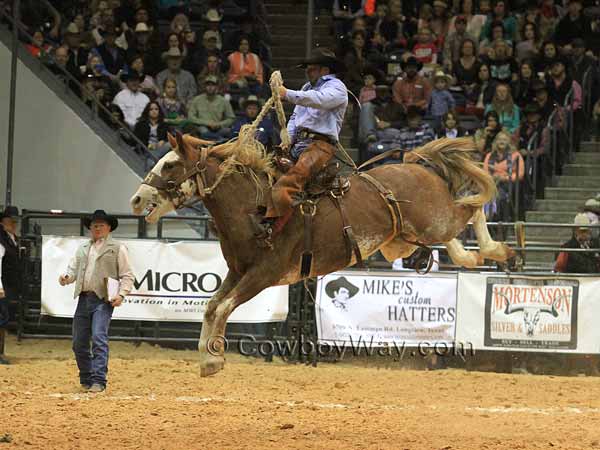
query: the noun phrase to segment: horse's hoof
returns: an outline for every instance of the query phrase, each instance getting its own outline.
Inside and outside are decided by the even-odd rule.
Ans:
[[[200,367],[200,377],[207,377],[215,374],[220,371],[224,368],[224,358],[213,357],[201,362]]]

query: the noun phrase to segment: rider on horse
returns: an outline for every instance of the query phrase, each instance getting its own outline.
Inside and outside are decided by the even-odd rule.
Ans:
[[[337,73],[344,71],[344,64],[336,58],[332,51],[325,49],[316,49],[310,57],[298,66],[306,69],[306,74],[309,81],[298,91],[280,87],[280,97],[296,105],[293,113],[288,122],[287,129],[291,139],[291,149],[285,149],[296,164],[279,178],[273,187],[269,204],[261,226],[262,230],[257,237],[261,239],[268,239],[281,231],[292,215],[294,203],[309,179],[325,167],[335,154],[338,141],[348,103],[347,89],[344,83],[336,77]]]

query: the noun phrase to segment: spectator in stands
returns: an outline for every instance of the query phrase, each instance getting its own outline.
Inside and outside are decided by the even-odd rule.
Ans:
[[[151,76],[145,73],[144,61],[142,56],[138,54],[139,55],[133,55],[128,64],[128,68],[144,76],[142,83],[140,84],[140,88],[141,92],[147,95],[151,99],[155,98],[160,94],[160,90]],[[120,88],[124,88],[123,84]]]
[[[485,112],[494,111],[498,114],[501,125],[507,129],[509,133],[513,133],[518,127],[520,123],[520,109],[513,101],[509,86],[503,83],[497,85],[495,94],[491,104],[486,107]]]
[[[557,47],[555,43],[551,41],[545,41],[542,46],[542,53],[535,63],[536,67],[536,71],[539,75],[544,74],[544,76],[548,75],[552,64],[558,56],[558,52]]]
[[[428,107],[431,95],[431,86],[428,80],[417,74],[423,67],[422,63],[415,58],[411,56],[400,64],[405,73],[405,77],[397,79],[392,86],[393,98],[396,103],[403,106],[405,112],[411,106],[416,106],[424,113]]]
[[[198,61],[201,65],[205,66],[209,55],[217,55],[220,61],[222,59],[222,55],[220,51],[217,47],[217,32],[209,30],[204,33],[202,45],[199,49],[199,54],[197,55]],[[239,38],[235,43],[239,42]]]
[[[227,78],[226,77],[221,70],[221,62],[217,54],[210,54],[207,59],[206,66],[202,68],[197,77],[197,81],[200,92],[204,92],[204,81],[207,76],[211,75],[217,78],[217,93],[222,95],[226,93],[228,90]]]
[[[480,64],[478,75],[478,81],[475,92],[476,101],[474,111],[480,118],[483,113],[486,106],[490,104],[495,94],[495,90],[497,83],[490,78],[490,70],[488,64]]]
[[[455,112],[449,110],[442,118],[441,125],[436,131],[435,139],[444,138],[453,138],[462,137],[467,134],[464,128],[461,127],[458,122],[458,117]]]
[[[362,86],[363,82],[363,74],[367,64],[366,43],[366,33],[360,30],[352,32],[351,39],[352,45],[346,52],[343,59],[345,64],[348,69],[344,78],[344,82],[349,90],[354,93],[358,93]]]
[[[73,321],[73,349],[77,361],[81,386],[87,391],[95,393],[103,392],[106,388],[109,347],[108,349],[108,331],[114,307],[120,307],[124,297],[132,290],[135,279],[130,263],[126,246],[112,239],[110,233],[118,227],[118,220],[101,210],[96,210],[92,216],[83,219],[83,223],[91,232],[91,239],[83,243],[77,250],[66,271],[59,278],[60,286],[75,283],[75,296],[79,298]],[[119,293],[114,297],[110,298],[107,291],[107,276],[119,281]],[[87,264],[88,260],[96,262],[92,264]],[[86,267],[90,269],[86,274]]]
[[[135,25],[134,34],[129,44],[127,51],[127,57],[131,58],[135,55],[142,55],[145,70],[150,74],[154,75],[158,73],[158,71],[162,64],[158,49],[153,47],[150,40],[151,35],[151,31],[146,23],[141,22]]]
[[[37,58],[46,58],[52,49],[50,45],[45,42],[44,34],[39,29],[33,33],[32,37],[31,42],[25,46],[28,52],[33,56]]]
[[[177,49],[184,59],[186,58],[187,54],[187,48],[184,46],[180,36],[182,35],[178,33],[171,32],[167,37],[167,46],[166,50],[162,54],[162,60],[166,60],[168,53],[169,55],[169,50],[173,49]]]
[[[169,32],[170,31],[169,35],[174,34],[179,37],[183,35],[184,30],[190,29],[190,23],[188,17],[182,13],[177,13],[173,18],[170,24]]]
[[[590,225],[600,225],[600,202],[597,198],[592,198],[585,201],[583,209],[583,213],[587,216],[590,221]],[[592,230],[592,237],[597,238],[600,234],[600,228],[595,228],[597,229]]]
[[[157,101],[162,110],[166,122],[173,125],[178,125],[186,119],[187,113],[186,105],[177,97],[177,84],[176,79],[166,78],[162,87],[162,94]]]
[[[444,42],[443,59],[444,65],[449,72],[452,71],[452,67],[453,63],[461,58],[462,54],[462,49],[465,42],[468,41],[472,44],[475,44],[475,38],[466,31],[467,21],[466,16],[457,16],[455,23],[455,30],[449,33]]]
[[[488,111],[485,115],[484,121],[485,127],[476,131],[474,138],[476,146],[481,155],[481,161],[489,153],[491,152],[493,143],[497,135],[502,131],[506,131],[501,125],[498,114],[494,111]]]
[[[79,74],[80,77],[86,70],[86,65],[88,61],[88,50],[82,47],[81,42],[81,32],[75,23],[70,23],[64,35],[64,44],[69,50],[69,58],[68,62],[69,72],[73,74]]]
[[[186,29],[183,33],[183,43],[185,47],[187,55],[182,64],[183,68],[193,74],[198,73],[201,69],[205,60],[202,59],[203,54],[202,45],[197,41],[196,32],[191,29]]]
[[[482,29],[487,19],[484,14],[476,14],[476,10],[474,7],[474,0],[460,0],[458,15],[452,18],[449,25],[449,32],[451,33],[456,30],[456,21],[460,17],[466,19],[466,33],[471,36],[475,42],[479,42]]]
[[[359,118],[359,139],[361,143],[370,142],[378,142],[377,131],[382,131],[391,128],[395,130],[400,130],[406,123],[404,108],[400,105],[394,102],[390,94],[390,88],[386,85],[376,85],[376,98],[369,102],[362,105]]]
[[[20,0],[19,10],[19,19],[26,28],[30,35],[36,30],[42,30],[50,40],[57,41],[60,33],[61,17],[57,11],[38,0]]]
[[[146,106],[150,100],[146,95],[140,92],[140,83],[143,81],[144,77],[136,72],[131,71],[121,75],[121,80],[126,83],[126,88],[120,91],[114,98],[113,103],[120,107],[124,115],[126,123],[133,129]]]
[[[160,86],[164,86],[164,81],[168,78],[176,79],[177,84],[178,96],[186,105],[197,93],[197,86],[193,75],[189,72],[181,68],[183,58],[180,51],[175,48],[171,48],[166,56],[167,62],[167,68],[159,73],[156,78],[157,84]]]
[[[434,88],[431,94],[427,112],[431,116],[436,120],[436,127],[439,127],[443,116],[450,111],[454,110],[456,105],[454,98],[448,89],[449,84],[452,80],[452,78],[441,70],[434,73],[433,80]]]
[[[129,126],[125,123],[125,119],[122,111],[119,106],[118,106],[113,103],[109,105],[108,109],[110,113],[110,117],[106,122],[119,136],[124,141],[128,144],[134,146],[135,144],[132,139],[130,134],[130,130]]]
[[[240,117],[238,117],[232,127],[232,137],[237,137],[243,125],[252,124],[260,112],[260,103],[258,97],[250,94],[242,103],[242,107],[244,114]],[[267,114],[258,125],[255,136],[267,149],[272,142],[273,134],[273,123]]]
[[[533,23],[526,23],[523,28],[522,32],[523,40],[517,43],[516,48],[516,60],[520,63],[527,59],[534,59],[539,56],[541,44],[537,26]]]
[[[564,8],[553,0],[542,0],[540,10],[539,20],[540,34],[543,40],[547,40],[551,38],[559,21],[564,16]]]
[[[216,43],[216,49],[220,51],[223,47],[223,43],[220,29],[221,25],[221,21],[223,17],[219,14],[218,10],[213,8],[208,10],[205,16],[205,20],[207,24],[207,30],[214,32],[210,34],[215,35]]]
[[[372,68],[367,68],[363,73],[363,85],[360,91],[359,97],[359,101],[361,105],[370,102],[376,98],[376,88],[377,82],[381,80],[382,77],[378,75],[376,71]]]
[[[259,57],[255,54],[249,51],[249,42],[247,38],[242,36],[239,42],[238,51],[231,53],[228,58],[229,64],[228,83],[238,89],[247,89],[252,93],[256,95],[259,93],[263,83],[263,67]]]
[[[585,43],[583,39],[578,38],[573,40],[572,45],[571,65],[573,78],[582,88],[583,86],[584,76],[587,70],[591,68],[591,78],[592,84],[595,84],[599,78],[598,73],[598,69],[596,66],[596,61],[593,57],[586,54]]]
[[[107,1],[103,0],[97,2],[94,9],[92,2],[92,15],[89,22],[91,27],[96,28],[100,26],[104,21],[107,15],[112,14],[112,10],[111,13],[107,13],[110,9]]]
[[[548,94],[548,90],[547,86],[543,81],[539,80],[535,80],[532,84],[532,88],[535,95],[535,102],[540,109],[541,119],[545,124],[554,110],[554,105]]]
[[[101,34],[104,40],[104,42],[95,49],[102,59],[107,71],[113,75],[118,76],[119,72],[123,70],[126,62],[126,54],[124,50],[116,46],[115,40],[121,32],[114,27],[107,27]]]
[[[482,37],[485,38],[492,39],[492,24],[495,22],[502,22],[504,29],[504,34],[503,38],[511,42],[515,42],[517,35],[517,23],[515,18],[508,12],[508,4],[503,0],[495,0],[493,3],[493,10],[482,30]]]
[[[573,40],[577,38],[585,39],[590,39],[592,32],[590,20],[582,13],[582,0],[569,0],[567,6],[568,14],[563,17],[556,26],[555,35],[555,39],[558,45],[563,46],[570,46]]]
[[[600,243],[597,238],[592,238],[591,222],[588,216],[584,213],[580,213],[575,216],[574,223],[573,237],[561,246],[568,249],[595,249],[595,251],[585,252],[560,252],[555,263],[554,271],[562,273],[595,274],[600,273]]]
[[[5,356],[5,344],[6,328],[10,319],[15,314],[11,312],[11,303],[18,301],[21,282],[21,269],[17,231],[17,221],[19,214],[18,209],[13,206],[7,206],[0,216],[0,365],[9,363]]]
[[[438,54],[437,56],[438,50],[432,32],[429,28],[424,27],[419,30],[418,41],[413,47],[412,51],[416,59],[426,67],[437,64]],[[435,0],[439,2],[442,0]]]
[[[516,81],[518,77],[518,65],[515,59],[510,56],[510,49],[504,40],[496,40],[493,45],[493,52],[487,54],[489,55],[483,58],[489,67],[491,79],[502,83],[510,83]]]
[[[519,78],[513,85],[512,91],[513,93],[513,98],[515,102],[520,108],[532,102],[535,96],[533,89],[533,84],[537,77],[534,71],[534,66],[531,60],[522,61],[519,72]]]
[[[467,106],[473,106],[477,103],[478,91],[477,87],[479,80],[478,76],[480,68],[480,63],[476,56],[476,42],[472,39],[466,38],[461,42],[460,56],[452,64],[452,72],[454,77],[457,81],[457,86],[461,88],[466,100]]]
[[[58,46],[54,51],[51,58],[47,63],[47,67],[57,76],[62,76],[63,72],[69,72],[68,64],[69,56],[69,51],[67,47],[63,46]],[[70,73],[77,79],[80,77],[80,73]]]
[[[429,124],[424,122],[421,109],[415,105],[412,105],[407,108],[407,118],[408,126],[400,130],[398,138],[398,142],[400,149],[404,152],[410,151],[425,144],[434,140],[435,138],[435,133]]]
[[[201,137],[206,139],[219,141],[229,139],[231,132],[230,128],[234,121],[235,117],[230,102],[222,96],[217,94],[217,79],[213,76],[208,76],[204,81],[205,88],[206,92],[194,98],[189,105],[188,118],[189,122],[195,126],[195,131]]]
[[[150,101],[146,106],[140,117],[135,125],[134,132],[137,138],[147,147],[150,152],[156,159],[160,159],[171,150],[171,148],[167,138],[168,126],[165,122],[162,110],[158,102]]]
[[[490,173],[495,179],[498,193],[494,203],[486,205],[487,213],[488,218],[505,221],[511,220],[511,200],[510,196],[514,189],[514,184],[523,180],[525,172],[525,166],[524,161],[521,155],[511,143],[511,136],[502,130],[496,137],[492,145],[492,151],[485,156],[484,161],[484,169]]]
[[[552,64],[550,72],[550,77],[547,81],[548,93],[550,97],[557,105],[561,106],[565,105],[569,91],[573,88],[573,95],[571,98],[571,107],[574,111],[578,111],[581,107],[582,103],[582,92],[581,87],[567,72],[567,68],[569,65],[569,61],[565,58],[559,57]]]
[[[333,13],[335,32],[337,37],[340,38],[349,32],[352,26],[353,20],[357,17],[361,17],[365,15],[364,8],[366,0],[334,0],[333,5]]]
[[[433,9],[429,27],[428,27],[434,37],[433,41],[438,49],[442,49],[444,46],[444,41],[448,33],[449,24],[448,3],[444,0],[433,0]]]
[[[380,24],[378,29],[375,31],[380,33],[387,43],[395,43],[406,38],[407,30],[408,27],[406,23],[407,19],[402,12],[402,5],[399,3],[391,3],[387,14]]]
[[[482,40],[479,49],[479,54],[482,56],[492,56],[494,53],[494,44],[499,41],[505,42],[509,49],[512,49],[513,42],[504,39],[504,26],[502,22],[498,21],[492,24],[492,38]]]

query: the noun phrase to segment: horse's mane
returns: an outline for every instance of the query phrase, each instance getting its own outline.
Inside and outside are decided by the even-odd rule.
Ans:
[[[405,162],[416,162],[420,159],[426,161],[441,172],[442,178],[448,183],[450,191],[458,204],[470,205],[478,207],[488,203],[496,194],[496,187],[493,178],[481,167],[481,163],[474,162],[473,155],[477,150],[472,138],[444,138],[432,141],[405,155]]]

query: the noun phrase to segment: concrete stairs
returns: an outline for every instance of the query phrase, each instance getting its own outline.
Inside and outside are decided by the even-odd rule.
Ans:
[[[303,70],[295,67],[305,56],[306,50],[308,5],[306,0],[274,0],[267,2],[268,21],[273,38],[271,47],[272,55],[273,69],[281,71],[286,87],[293,89],[298,89],[307,81]],[[312,47],[321,46],[327,47],[335,50],[336,43],[332,31],[332,18],[330,14],[318,14],[312,19],[313,41]],[[355,161],[358,161],[358,149],[351,147],[352,142],[353,128],[348,111],[340,138],[341,144]],[[288,118],[293,109],[292,105],[285,104],[286,113]]]
[[[526,212],[526,222],[571,224],[577,213],[582,211],[585,201],[600,192],[600,143],[588,142],[583,142],[579,152],[575,153],[572,162],[564,166],[563,175],[558,177],[554,186],[546,187],[543,200],[537,200],[535,210]],[[572,229],[567,227],[561,228],[553,228],[529,226],[525,229],[528,244],[543,243],[558,246],[570,238],[572,234]],[[532,252],[527,254],[527,263],[551,267],[555,257],[555,252]]]

